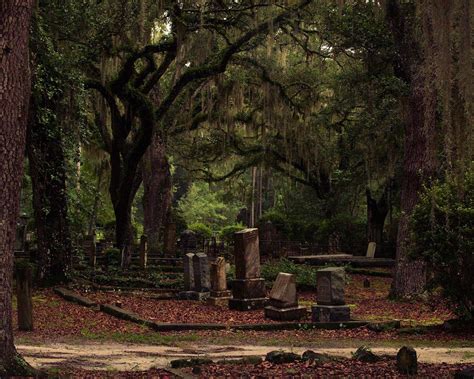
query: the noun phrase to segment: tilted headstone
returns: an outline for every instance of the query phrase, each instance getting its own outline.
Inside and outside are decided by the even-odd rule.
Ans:
[[[369,242],[366,255],[367,258],[373,258],[375,257],[376,247],[376,243],[374,242]]]
[[[317,271],[317,305],[312,306],[312,317],[314,322],[329,322],[350,321],[350,309],[345,303],[344,291],[345,279],[345,272],[343,268],[337,267],[331,267],[329,268],[321,269]]]
[[[264,279],[260,278],[260,257],[259,248],[258,229],[255,228],[251,229],[246,229],[235,233],[234,237],[235,241],[234,244],[235,274],[236,279],[232,283],[232,290],[233,298],[229,302],[229,308],[239,310],[248,310],[262,308],[267,300],[265,296],[266,292]]]
[[[285,321],[302,319],[306,314],[306,307],[299,307],[297,299],[296,284],[293,274],[283,273],[280,272],[277,277],[270,293],[270,297],[269,306],[265,307],[265,317],[275,320]]]
[[[205,292],[210,290],[209,265],[208,258],[206,254],[202,253],[198,253],[193,256],[193,260],[194,280],[195,290],[198,292]]]

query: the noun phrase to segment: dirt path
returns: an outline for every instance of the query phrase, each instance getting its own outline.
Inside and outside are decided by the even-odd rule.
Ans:
[[[43,345],[20,345],[16,347],[27,361],[40,368],[54,367],[67,365],[79,368],[113,370],[146,370],[152,367],[166,368],[171,360],[181,358],[206,357],[211,359],[238,358],[251,355],[257,355],[264,356],[268,351],[282,349],[300,354],[307,349],[303,348],[255,346],[222,346],[191,344],[184,347],[110,343],[89,343],[77,344],[47,343]],[[433,363],[474,363],[474,348],[439,348],[422,347],[416,348],[420,362]],[[317,351],[346,357],[350,357],[355,348],[318,348]],[[371,349],[377,354],[396,354],[397,349],[384,347],[379,348],[375,347]]]

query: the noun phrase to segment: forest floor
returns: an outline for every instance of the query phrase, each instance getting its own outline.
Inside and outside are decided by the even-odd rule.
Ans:
[[[209,330],[169,332],[153,332],[149,328],[116,318],[92,308],[87,308],[64,300],[50,290],[39,290],[34,293],[34,314],[35,330],[31,332],[16,332],[16,342],[19,349],[32,364],[61,373],[68,372],[76,376],[104,377],[105,372],[114,373],[113,377],[119,377],[119,371],[127,370],[124,377],[168,377],[169,360],[179,358],[202,357],[229,358],[250,355],[264,355],[271,350],[282,349],[299,353],[308,349],[350,358],[358,346],[367,345],[376,353],[393,355],[391,359],[372,364],[366,370],[374,369],[377,375],[395,376],[393,356],[402,345],[415,346],[425,374],[432,372],[450,372],[466,365],[474,365],[474,328],[455,331],[444,328],[441,323],[455,317],[449,304],[437,296],[421,301],[396,302],[386,299],[391,279],[370,277],[371,288],[363,288],[364,275],[352,275],[350,283],[346,286],[347,300],[354,318],[368,320],[400,319],[403,329],[376,332],[364,327],[355,329],[329,330],[322,329],[281,331],[257,331]],[[154,321],[173,323],[215,323],[232,324],[269,322],[263,318],[263,311],[236,312],[191,301],[158,300],[149,298],[145,293],[137,295],[98,292],[84,294],[100,303],[122,302],[122,307]],[[232,371],[254,375],[261,373],[278,375],[279,370],[299,371],[318,376],[325,372],[332,377],[331,370],[338,375],[347,372],[357,373],[360,368],[354,360],[348,359],[340,363],[331,363],[326,367],[301,363],[275,367],[263,362],[259,367],[243,366],[237,370],[235,365],[211,365],[202,368],[202,377],[233,375]],[[315,292],[300,292],[300,303],[308,306],[314,302]],[[103,370],[101,374],[82,371],[86,369]],[[149,371],[149,367],[160,367],[160,370]],[[180,375],[185,376],[192,372],[184,370]],[[141,373],[136,370],[148,370]]]

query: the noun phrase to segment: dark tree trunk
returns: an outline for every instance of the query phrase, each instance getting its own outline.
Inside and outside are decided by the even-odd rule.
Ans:
[[[389,210],[388,199],[388,194],[389,188],[388,184],[382,195],[378,201],[372,197],[371,191],[368,189],[366,190],[367,206],[367,242],[376,242],[377,246],[377,250],[379,250],[383,242],[383,233],[385,221]]]
[[[69,273],[71,266],[71,257],[72,247],[68,217],[65,158],[63,149],[61,128],[57,122],[53,121],[45,125],[38,122],[37,116],[38,106],[56,112],[58,108],[58,104],[47,104],[50,100],[42,99],[37,97],[31,100],[27,147],[30,175],[32,179],[33,204],[38,245],[39,264],[38,268],[41,282],[46,285],[53,285],[68,281]],[[41,106],[35,102],[42,102]]]
[[[410,93],[403,103],[405,128],[404,157],[401,185],[401,216],[399,221],[396,256],[395,279],[392,285],[392,295],[402,297],[422,292],[426,283],[426,276],[424,264],[419,261],[412,261],[408,259],[409,245],[409,221],[411,214],[419,199],[419,194],[425,184],[432,178],[436,171],[436,153],[434,145],[436,138],[436,127],[435,123],[436,107],[435,92],[434,86],[427,87],[424,83],[434,79],[426,76],[427,72],[422,69],[422,51],[419,39],[420,32],[416,30],[416,3],[401,3],[397,0],[389,0],[387,4],[387,20],[391,29],[396,48],[398,53],[394,62],[394,68],[396,75],[410,85]]]
[[[143,200],[144,218],[144,229],[148,239],[148,247],[150,252],[155,253],[159,252],[159,244],[161,232],[164,225],[169,217],[169,213],[171,202],[171,188],[172,186],[170,168],[168,160],[166,156],[165,144],[156,133],[142,160],[142,171],[144,190]]]
[[[12,302],[13,254],[15,239],[16,224],[19,214],[19,206],[21,183],[23,172],[23,165],[29,100],[31,92],[30,87],[30,77],[28,50],[28,43],[30,19],[33,6],[33,0],[1,0],[0,5],[0,170],[2,188],[0,192],[0,344],[0,376],[17,375],[25,375],[27,370],[22,370],[18,362],[18,356],[13,342],[12,319]]]

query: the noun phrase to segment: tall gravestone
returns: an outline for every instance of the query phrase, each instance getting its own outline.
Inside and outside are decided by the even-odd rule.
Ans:
[[[253,228],[243,230],[235,233],[234,251],[235,267],[235,279],[232,283],[232,290],[233,298],[229,300],[229,308],[242,311],[263,308],[267,299],[266,295],[264,279],[260,277],[260,259],[259,246],[258,229]]]
[[[282,273],[280,272],[277,277],[270,293],[269,305],[265,307],[265,317],[275,320],[282,321],[298,320],[306,316],[307,312],[306,307],[300,306],[298,304],[295,279],[293,275],[288,273]]]
[[[222,257],[218,257],[210,266],[210,283],[211,287],[210,296],[208,299],[208,304],[224,306],[227,305],[230,298],[230,291],[227,290],[226,265],[225,259]]]
[[[317,271],[317,305],[312,306],[312,318],[313,322],[331,322],[350,321],[350,308],[345,303],[344,291],[345,273],[344,268],[334,267],[322,269]]]

